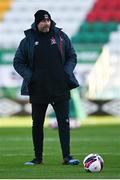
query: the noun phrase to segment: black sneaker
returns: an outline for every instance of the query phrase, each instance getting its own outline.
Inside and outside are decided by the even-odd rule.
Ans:
[[[34,159],[31,161],[26,162],[23,164],[28,165],[32,165],[43,164],[42,160],[39,160],[35,158],[36,159]]]
[[[67,156],[69,157],[64,158],[64,160],[62,164],[65,165],[79,165],[80,161],[77,159],[73,159],[73,157],[71,156]]]

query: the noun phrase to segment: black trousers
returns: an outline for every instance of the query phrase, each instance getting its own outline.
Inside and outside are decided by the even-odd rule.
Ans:
[[[55,103],[51,103],[55,112],[58,124],[59,137],[62,151],[63,158],[64,158],[70,155],[70,135],[69,118],[69,100],[64,100],[66,101],[63,101]],[[44,131],[43,128],[45,118],[45,114],[48,106],[48,104],[38,104],[32,103],[32,117],[33,121],[32,132],[33,143],[34,147],[35,157],[40,160],[42,160],[43,152]]]

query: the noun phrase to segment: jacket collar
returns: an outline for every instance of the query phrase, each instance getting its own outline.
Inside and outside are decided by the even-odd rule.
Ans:
[[[31,34],[35,32],[36,30],[37,32],[37,30],[34,22],[31,26],[31,28],[24,31],[25,36],[27,37],[31,36]],[[63,29],[61,28],[59,28],[55,26],[56,24],[52,19],[52,25],[55,32],[56,33],[57,33]]]

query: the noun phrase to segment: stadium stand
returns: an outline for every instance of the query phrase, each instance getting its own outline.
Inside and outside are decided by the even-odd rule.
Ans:
[[[120,80],[120,74],[119,70],[120,62],[120,45],[119,47],[120,39],[120,25],[119,27],[120,19],[120,0],[109,1],[111,0],[96,0],[93,6],[86,16],[85,21],[81,24],[77,33],[72,36],[72,40],[77,50],[79,63],[85,64],[87,68],[87,72],[84,78],[85,79],[83,83],[85,86],[85,81],[87,88],[86,98],[90,100],[94,100],[103,101],[102,110],[105,113],[120,115],[118,111],[120,103],[116,102],[115,99],[120,99],[120,86],[119,88]],[[110,101],[114,100],[114,101],[109,103],[104,104],[104,101]],[[88,68],[89,64],[94,64]],[[112,111],[109,110],[110,107],[112,107]],[[82,66],[79,67],[82,69]]]
[[[33,22],[34,20],[34,13],[39,9],[45,9],[49,11],[51,13],[54,20],[57,24],[58,27],[62,27],[65,32],[71,37],[78,29],[80,25],[84,20],[86,16],[86,15],[93,5],[93,4],[96,1],[94,0],[81,1],[77,0],[71,2],[68,0],[65,1],[63,0],[57,2],[56,0],[50,0],[42,1],[36,0],[32,1],[24,0],[13,0],[9,1],[9,8],[6,8],[7,11],[5,12],[0,20],[0,70],[1,74],[0,79],[0,115],[5,115],[20,114],[23,108],[23,105],[21,108],[21,101],[27,101],[26,97],[21,97],[20,94],[20,90],[21,78],[17,75],[12,66],[12,63],[15,51],[20,41],[24,36],[23,30],[28,29]],[[24,108],[25,113],[26,112],[30,112],[29,111],[26,104]],[[7,0],[3,1],[4,0],[0,0],[0,3],[6,4]],[[8,106],[9,111],[5,110],[4,106]]]
[[[107,0],[97,0],[90,12],[87,15],[85,22],[81,25],[77,34],[72,38],[74,43],[78,43],[80,45],[85,47],[87,44],[86,52],[89,46],[90,47],[100,47],[99,52],[97,60],[101,62],[101,66],[99,62],[98,62],[92,70],[88,78],[89,79],[88,84],[88,98],[99,99],[110,99],[119,98],[120,96],[120,90],[119,85],[120,81],[119,77],[120,77],[119,69],[120,47],[119,49],[120,37],[119,25],[120,21],[120,1],[118,0],[111,1]],[[109,67],[106,67],[106,61],[107,62],[108,62]]]
[[[68,0],[64,1],[64,0],[57,2],[54,0],[39,1],[39,0],[32,1],[24,0],[16,0],[11,3],[10,10],[6,13],[4,15],[3,21],[0,25],[0,31],[2,35],[0,37],[0,46],[4,46],[5,48],[4,41],[5,36],[7,40],[8,34],[9,31],[11,34],[8,39],[9,43],[11,43],[11,46],[16,47],[23,36],[23,31],[28,28],[29,28],[33,21],[34,21],[34,17],[33,15],[39,8],[48,10],[52,15],[53,18],[59,27],[63,27],[65,32],[70,36],[75,32],[79,25],[84,19],[87,13],[94,1],[95,0],[90,0],[82,2],[78,0],[76,0],[70,4]]]
[[[118,84],[119,80],[115,80],[116,77],[120,77],[119,73],[117,73],[119,65],[120,53],[120,25],[119,27],[120,19],[120,0],[86,0],[82,1],[78,0],[71,1],[67,0],[66,1],[62,0],[57,2],[56,0],[48,0],[44,1],[36,0],[32,1],[26,0],[0,0],[0,68],[1,72],[6,72],[7,81],[0,78],[0,97],[6,96],[9,97],[12,93],[9,95],[5,95],[11,91],[6,90],[8,86],[14,90],[15,94],[12,98],[14,99],[17,97],[18,99],[22,98],[18,95],[19,85],[21,80],[15,73],[11,66],[15,51],[20,41],[24,36],[23,30],[28,29],[34,20],[33,14],[39,9],[44,9],[48,10],[51,14],[58,27],[62,27],[65,32],[69,35],[77,52],[78,58],[78,65],[75,72],[81,85],[81,88],[88,87],[87,96],[85,97],[95,99],[99,97],[105,99],[105,97],[108,98],[120,97]],[[102,86],[102,90],[97,86],[99,81],[97,78],[100,74],[95,75],[95,72],[98,72],[98,68],[97,61],[101,61],[102,67],[105,63],[105,59],[107,59],[106,62],[110,65],[106,69],[112,73],[109,76],[109,81],[107,81],[107,84],[103,82]],[[92,91],[92,97],[90,94],[92,85],[91,81],[93,81],[95,86],[94,93]],[[90,77],[90,81],[88,83],[87,79],[88,73]],[[116,96],[114,94],[116,88]],[[108,74],[103,73],[108,77]],[[106,58],[104,54],[107,54]],[[110,80],[113,80],[112,84]]]

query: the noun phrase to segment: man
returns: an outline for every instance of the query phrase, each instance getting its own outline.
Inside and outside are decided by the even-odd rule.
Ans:
[[[69,108],[70,90],[79,86],[79,85],[73,73],[76,63],[76,55],[74,50],[69,39],[65,33],[55,26],[55,22],[51,19],[51,15],[47,11],[43,10],[38,10],[35,14],[35,21],[32,25],[31,29],[25,31],[25,38],[21,42],[16,52],[14,60],[14,67],[17,72],[23,77],[23,82],[21,90],[21,95],[29,95],[32,108],[32,118],[33,120],[32,133],[35,156],[34,160],[24,163],[27,165],[41,164],[43,161],[43,142],[44,136],[43,127],[45,115],[49,103],[52,105],[56,115],[58,124],[59,136],[61,145],[63,160],[63,164],[72,165],[78,165],[80,160],[73,159],[70,153],[70,138],[69,115]]]

